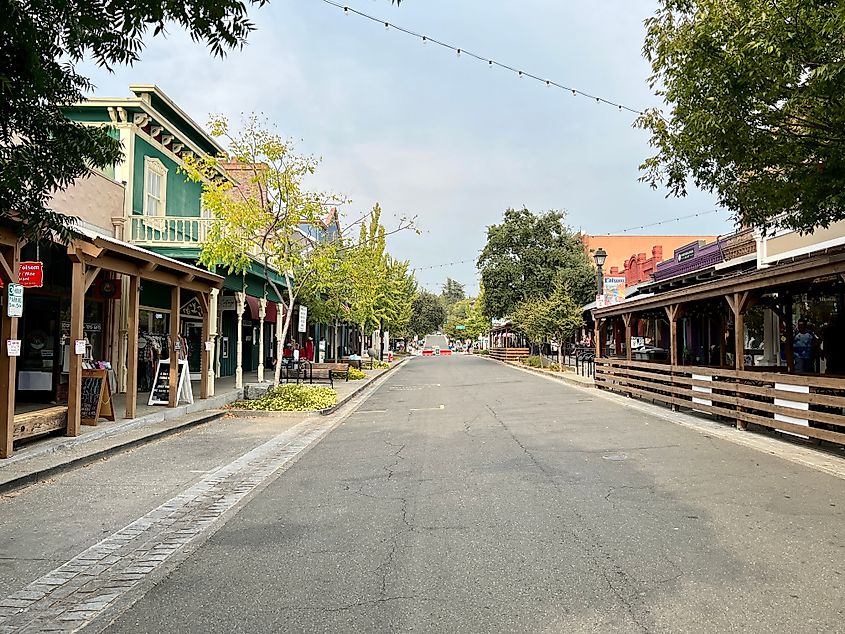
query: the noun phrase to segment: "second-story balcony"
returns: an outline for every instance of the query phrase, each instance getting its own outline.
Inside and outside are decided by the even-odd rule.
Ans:
[[[133,215],[130,219],[129,235],[127,237],[132,243],[147,247],[174,247],[199,248],[208,236],[214,220],[210,218],[194,217],[160,216]]]
[[[197,217],[132,215],[130,219],[127,238],[129,242],[151,249],[175,248],[188,249],[199,251],[208,237],[215,221],[213,218]],[[259,262],[263,260],[261,249],[255,244],[249,251],[249,255]]]

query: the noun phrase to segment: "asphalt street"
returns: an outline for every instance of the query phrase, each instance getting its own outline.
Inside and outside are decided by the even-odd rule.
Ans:
[[[478,357],[415,358],[390,376],[358,409],[248,502],[192,554],[165,575],[105,630],[113,632],[845,632],[845,487],[842,480],[608,401],[594,392],[565,386]]]

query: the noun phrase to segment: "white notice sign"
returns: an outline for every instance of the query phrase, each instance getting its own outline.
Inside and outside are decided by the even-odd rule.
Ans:
[[[11,339],[7,341],[7,353],[9,357],[19,357],[21,353],[21,340]]]
[[[86,351],[86,344],[85,340],[75,340],[75,345],[74,350],[75,354],[80,355],[84,355]]]
[[[209,352],[213,351],[214,347],[214,345],[213,341],[206,341],[204,342],[205,348],[205,350]]]
[[[7,317],[21,317],[23,313],[23,303],[24,287],[19,284],[10,283],[8,286],[7,297]]]
[[[307,332],[307,307],[300,304],[299,311],[298,332],[303,333]]]

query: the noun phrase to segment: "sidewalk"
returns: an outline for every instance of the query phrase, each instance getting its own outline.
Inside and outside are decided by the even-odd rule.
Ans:
[[[576,373],[572,367],[568,366],[566,371],[562,372],[530,367],[519,362],[504,362],[508,365],[515,367],[544,376],[581,387],[595,387],[595,383],[592,376],[584,376]]]
[[[17,448],[13,456],[0,462],[0,492],[12,490],[73,467],[89,463],[114,453],[170,435],[191,427],[213,421],[228,413],[226,406],[242,397],[243,391],[235,389],[233,376],[216,381],[215,396],[205,400],[198,399],[192,404],[181,405],[172,409],[161,406],[147,406],[148,394],[138,394],[138,416],[134,419],[102,422],[96,426],[83,426],[81,435],[77,437],[56,436],[39,439]],[[380,376],[402,365],[400,360],[388,370],[366,370],[367,379],[355,381],[335,381],[335,388],[338,393],[338,405],[321,413],[329,414],[347,402]],[[124,395],[114,395],[115,411],[119,417],[122,411]],[[274,412],[275,415],[288,416],[292,415],[305,416],[314,412]],[[194,391],[198,393],[199,382],[195,382]]]

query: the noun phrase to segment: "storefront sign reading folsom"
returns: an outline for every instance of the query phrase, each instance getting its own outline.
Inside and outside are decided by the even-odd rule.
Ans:
[[[7,291],[7,317],[22,317],[23,311],[23,301],[24,287],[19,284],[9,283]]]
[[[39,261],[30,261],[28,262],[20,262],[19,269],[19,282],[22,287],[32,287],[39,288],[43,286],[43,263]]]

